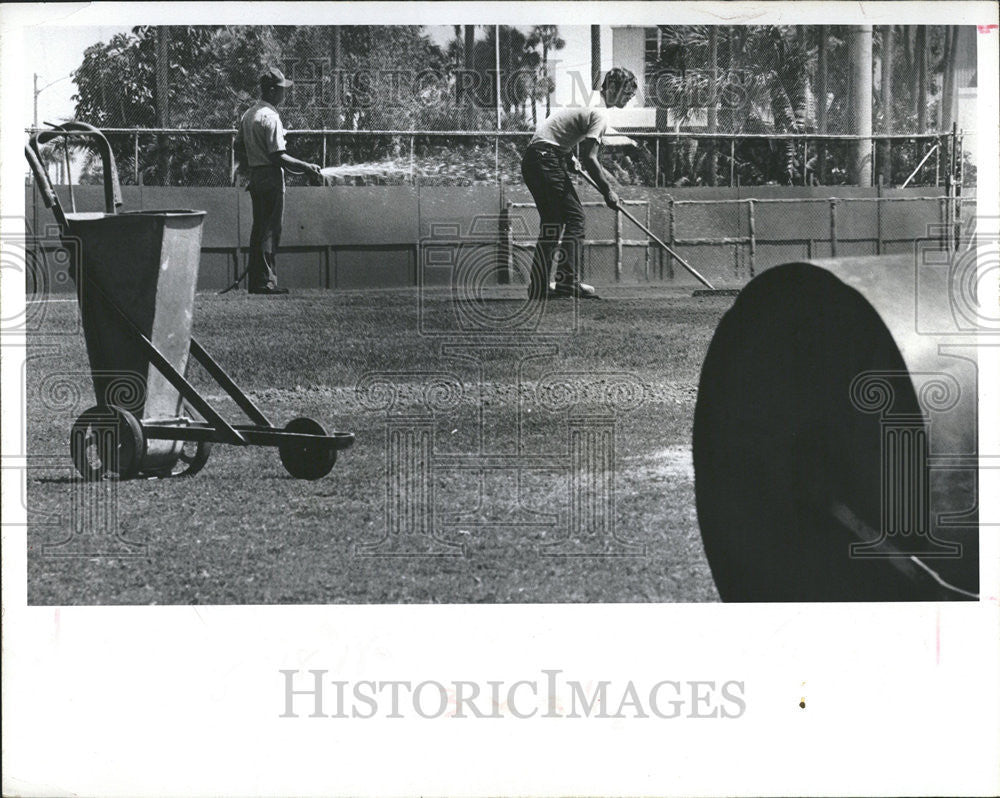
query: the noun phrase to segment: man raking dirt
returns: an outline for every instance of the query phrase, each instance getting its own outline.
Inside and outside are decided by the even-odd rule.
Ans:
[[[540,299],[550,296],[597,298],[595,288],[580,282],[580,276],[585,226],[584,212],[571,177],[572,150],[579,144],[581,163],[611,209],[618,208],[618,197],[611,186],[611,178],[598,162],[600,142],[608,128],[607,108],[622,108],[634,95],[638,86],[634,74],[627,69],[615,67],[605,76],[600,93],[603,106],[560,109],[550,116],[537,128],[522,159],[522,175],[533,197],[540,216],[540,230],[531,268],[529,298]],[[554,290],[548,285],[553,265],[556,269]]]

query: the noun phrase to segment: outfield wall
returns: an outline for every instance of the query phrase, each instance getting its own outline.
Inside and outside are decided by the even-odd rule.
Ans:
[[[652,230],[715,284],[738,287],[759,271],[790,260],[814,257],[893,253],[910,250],[915,239],[939,233],[949,220],[944,188],[887,189],[843,187],[761,187],[737,188],[621,188],[622,198],[645,203],[629,208],[642,222],[648,212]],[[435,258],[450,248],[456,265],[469,258],[492,263],[500,257],[500,214],[507,204],[532,201],[524,186],[418,187],[417,186],[288,188],[278,268],[280,283],[288,287],[341,289],[416,286],[422,244],[434,243]],[[124,186],[122,190],[125,210],[194,208],[206,211],[199,287],[206,290],[224,288],[244,266],[252,219],[249,194],[241,189]],[[586,247],[585,277],[596,284],[653,282],[685,286],[695,281],[654,243],[651,247],[623,245],[616,270],[616,245],[609,243]],[[26,213],[34,231],[46,241],[35,290],[70,291],[71,285],[54,256],[58,238],[44,234],[55,222],[32,185],[26,188]],[[520,282],[530,260],[530,242],[537,233],[537,216],[531,208],[513,208],[510,219],[515,243],[511,281]],[[616,235],[615,215],[603,207],[587,207],[587,238],[612,242]],[[99,186],[74,186],[77,210],[102,210],[104,194]],[[623,219],[617,236],[625,241],[646,239],[644,233]],[[961,205],[963,219],[974,213],[975,199],[967,196]],[[582,200],[600,200],[589,187],[581,187]],[[68,188],[56,187],[68,210]],[[435,269],[436,281],[446,280],[447,270]]]

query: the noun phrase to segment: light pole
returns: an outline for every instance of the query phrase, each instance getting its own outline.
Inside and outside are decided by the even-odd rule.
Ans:
[[[67,75],[50,82],[40,88],[38,86],[39,73],[33,73],[33,130],[38,130],[38,96],[46,89],[55,84],[72,77],[72,74]],[[67,149],[66,154],[66,178],[69,182],[69,154]],[[62,167],[57,162],[57,182],[61,176],[58,174]]]
[[[38,86],[38,81],[39,75],[34,72],[33,79],[33,88],[34,92],[33,101],[33,128],[38,129],[38,97],[41,92],[53,85],[64,80],[71,78],[72,74],[61,77],[51,82],[40,88]]]

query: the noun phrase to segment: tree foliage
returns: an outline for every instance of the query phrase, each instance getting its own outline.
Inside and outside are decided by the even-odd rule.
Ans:
[[[103,128],[232,128],[258,94],[257,79],[266,66],[276,65],[296,81],[281,112],[286,128],[354,130],[493,130],[497,123],[497,53],[499,49],[500,111],[504,130],[531,130],[537,125],[540,104],[547,114],[554,85],[548,70],[551,54],[565,46],[556,26],[456,26],[454,39],[440,47],[421,28],[409,26],[193,26],[159,29],[143,25],[88,48],[76,73],[76,117]],[[668,117],[674,129],[714,130],[721,133],[817,133],[817,108],[825,109],[826,133],[852,133],[846,26],[826,26],[822,41],[819,26],[725,26],[714,28],[714,52],[708,26],[659,26],[656,48],[647,48],[647,102],[660,107],[660,129]],[[873,112],[876,132],[912,133],[950,120],[947,74],[953,74],[957,36],[948,27],[895,26],[889,85],[876,79]],[[740,183],[806,183],[814,153],[793,141],[742,141],[732,151],[705,141],[664,142],[660,170],[672,184],[727,182],[731,173]],[[136,176],[146,184],[229,184],[229,140],[225,137],[143,135],[135,152],[133,135],[109,135],[125,182]],[[290,142],[295,154],[311,160],[341,163],[410,158],[409,138],[341,135],[337,137],[297,136]],[[652,148],[604,156],[626,183],[656,180]],[[496,174],[496,152],[484,141],[450,148],[469,160],[469,173]],[[901,181],[924,153],[924,145],[901,142],[893,147],[892,182]],[[168,98],[157,97],[157,40],[166,34]],[[876,27],[873,41],[874,67],[877,76],[885,59],[882,29]],[[816,63],[822,50],[829,65],[825,92],[820,96]],[[413,154],[431,157],[438,150],[417,138]],[[891,85],[891,101],[885,103],[880,86]],[[831,167],[834,182],[847,179]]]
[[[660,26],[656,51],[647,53],[647,71],[650,76],[650,103],[669,110],[674,129],[705,129],[699,118],[713,92],[719,102],[718,133],[817,133],[817,104],[824,103],[827,122],[826,133],[854,134],[850,97],[847,26],[829,26],[826,38],[821,40],[819,26],[734,26],[719,28],[718,59],[713,83],[707,26]],[[916,26],[906,26],[893,39],[892,109],[884,108],[877,80],[874,102],[875,130],[904,134],[919,132],[919,118],[937,119],[943,75],[954,52],[948,50],[947,28],[938,25],[923,29],[927,59],[926,98],[922,106],[918,95],[920,63]],[[806,165],[801,146],[789,141],[783,144],[740,144],[734,171],[745,182],[804,182]],[[671,146],[666,170],[676,182],[698,182],[703,176],[705,146],[696,142]],[[817,66],[820,49],[825,49],[829,66],[825,96],[819,96]],[[873,43],[876,72],[881,68],[882,33],[876,27]],[[731,165],[723,158],[719,168],[728,172]],[[910,161],[901,158],[902,168]]]
[[[551,107],[550,97],[555,88],[554,81],[549,72],[548,59],[550,52],[560,50],[565,46],[565,42],[559,35],[558,27],[554,25],[540,25],[533,28],[527,43],[533,48],[541,47],[541,60],[539,66],[540,76],[534,93],[536,99],[545,99],[546,116],[550,113]],[[537,125],[537,119],[534,102],[532,106],[533,123]]]
[[[417,26],[195,26],[168,28],[168,118],[158,118],[156,40],[164,31],[144,25],[88,48],[77,71],[76,117],[103,128],[235,128],[242,112],[258,97],[258,77],[267,66],[277,66],[296,81],[281,111],[286,129],[395,130],[424,129],[492,129],[496,123],[496,28],[486,25],[485,34],[474,40],[470,74],[462,75],[465,62],[461,38],[442,49]],[[154,184],[198,183],[215,186],[228,183],[228,140],[193,136],[146,137],[141,137],[137,167],[132,136],[111,136],[124,180],[138,172],[143,182]],[[538,49],[558,49],[563,43],[553,25],[534,37],[510,26],[499,26],[501,106],[505,129],[527,129],[536,98],[552,87],[539,79],[543,58]],[[359,161],[384,156],[386,142],[368,137],[343,137],[337,146],[340,160]],[[298,139],[298,154],[318,161],[321,156],[321,138]],[[458,105],[454,82],[460,79],[470,85]]]

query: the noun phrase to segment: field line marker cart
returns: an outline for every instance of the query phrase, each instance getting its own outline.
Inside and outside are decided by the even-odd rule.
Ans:
[[[204,211],[185,210],[117,211],[122,202],[116,165],[107,138],[96,128],[74,120],[33,135],[24,151],[47,207],[53,211],[63,242],[71,252],[71,275],[75,283],[97,403],[78,418],[72,428],[70,446],[75,468],[87,479],[194,474],[206,464],[212,443],[277,447],[284,467],[295,478],[317,479],[330,473],[339,451],[353,445],[354,435],[345,431],[327,434],[317,421],[300,417],[277,429],[191,334],[194,298],[198,272]],[[99,150],[103,168],[105,211],[101,213],[65,213],[42,164],[40,145],[56,139],[84,139]],[[230,424],[185,377],[189,356],[199,363],[253,423]],[[202,418],[190,418],[189,410]]]

